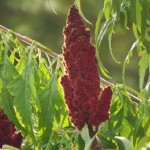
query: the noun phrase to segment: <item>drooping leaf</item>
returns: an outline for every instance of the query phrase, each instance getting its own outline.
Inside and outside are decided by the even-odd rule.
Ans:
[[[82,17],[88,24],[92,25],[92,24],[84,15],[81,8],[81,1],[79,0],[75,0],[77,6]]]
[[[139,45],[139,40],[136,40],[133,44],[130,50],[127,55],[123,64],[123,75],[122,76],[124,84],[125,82],[125,72],[126,66],[129,62],[132,56],[133,52],[133,51],[135,48],[136,47]]]
[[[16,107],[16,109],[22,119],[21,120],[24,125],[31,135],[33,139],[34,138],[32,126],[32,104],[34,104],[35,97],[36,93],[35,85],[34,72],[32,58],[32,48],[28,56],[28,60],[25,66],[23,71],[22,71],[21,75],[20,75],[14,80],[10,83],[8,87],[9,87],[9,91],[11,92],[14,97],[14,103]]]
[[[81,135],[81,136],[85,143],[85,146],[87,146],[87,145],[91,140],[89,133],[89,130],[87,124],[84,124],[86,125],[82,128]],[[91,147],[87,147],[87,149],[85,150],[87,150]],[[92,143],[91,142],[91,144],[92,144]]]
[[[51,0],[48,0],[49,5],[55,14],[57,14],[57,13],[53,7],[51,3]]]
[[[124,150],[134,150],[132,145],[130,141],[126,138],[119,136],[115,136],[116,139],[119,140],[124,147]]]
[[[129,10],[130,14],[129,12],[130,16],[130,18],[131,18],[133,23],[135,24],[136,22],[136,6],[135,8],[136,4],[136,1],[130,0],[130,5]]]
[[[3,59],[2,63],[0,67],[0,78],[2,86],[0,93],[0,108],[4,109],[4,111],[7,115],[10,120],[15,124],[18,129],[23,131],[25,134],[25,130],[19,122],[16,116],[16,114],[14,106],[14,97],[9,93],[11,92],[9,92],[7,87],[10,82],[17,76],[18,76],[18,74],[17,70],[16,70],[14,65],[9,61],[7,55],[7,51],[10,49],[8,48],[10,47],[6,46],[3,52],[3,54],[2,59]]]
[[[147,9],[148,11],[147,6],[147,2],[146,1],[142,1],[142,5],[141,18],[141,36],[140,41],[143,42],[145,37],[147,22]]]
[[[102,41],[108,30],[110,26],[112,26],[116,20],[117,16],[117,13],[115,13],[111,18],[106,21],[99,33],[96,44],[96,47],[99,49],[100,46]]]
[[[2,146],[3,150],[20,150],[18,148],[8,145],[4,145]]]
[[[140,79],[139,83],[140,91],[141,89],[142,91],[144,82],[146,71],[149,65],[149,55],[145,52],[147,51],[143,51],[143,53],[139,63],[139,78],[140,76],[139,81]]]
[[[53,123],[55,114],[55,110],[54,106],[55,102],[58,103],[59,103],[59,100],[57,99],[57,95],[55,95],[57,91],[56,90],[58,89],[54,88],[54,89],[52,88],[56,86],[57,79],[56,81],[57,76],[56,75],[58,74],[54,73],[51,78],[49,83],[45,89],[41,90],[40,94],[39,95],[40,106],[39,119],[39,128],[41,136],[43,140],[48,140],[52,131]]]
[[[138,147],[137,145],[137,150],[148,150],[150,147],[150,136],[146,136],[142,138],[139,142]]]
[[[141,33],[141,5],[140,0],[136,0],[136,5],[134,6],[136,9],[136,23],[139,30]]]
[[[95,31],[95,44],[96,44],[99,32],[100,32],[100,24],[102,19],[104,15],[104,14],[103,10],[101,10],[98,16],[98,18],[96,22]]]
[[[119,63],[122,63],[117,60],[116,59],[114,56],[112,49],[112,42],[111,44],[112,38],[112,31],[109,35],[108,40],[109,38],[108,42],[109,40],[109,47],[110,53],[113,59],[116,63],[121,64]]]

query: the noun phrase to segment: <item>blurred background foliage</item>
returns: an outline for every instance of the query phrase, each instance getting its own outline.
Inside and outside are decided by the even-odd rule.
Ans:
[[[62,53],[61,51],[63,43],[63,27],[65,26],[67,14],[70,7],[74,2],[74,0],[16,0],[0,0],[0,24],[21,34],[29,37],[37,41],[38,41],[52,49],[54,51],[60,54]],[[128,27],[125,33],[121,30],[119,23],[116,27],[114,31],[115,31],[112,38],[112,46],[114,55],[116,59],[122,63],[118,64],[113,60],[108,47],[108,39],[106,36],[102,42],[100,52],[100,58],[102,62],[106,68],[109,72],[109,75],[113,78],[109,80],[113,83],[122,83],[122,77],[123,62],[135,39],[131,31],[129,22]],[[81,3],[82,10],[87,19],[92,23],[92,25],[86,24],[87,27],[91,29],[92,35],[92,41],[94,44],[94,35],[95,25],[98,15],[100,11],[103,7],[103,0],[82,0]],[[140,58],[135,52],[130,62],[130,65],[127,65],[126,72],[126,84],[134,89],[139,90],[138,79],[139,78],[138,71],[138,62]],[[106,21],[102,20],[101,25]],[[56,15],[52,9],[52,8],[56,11]]]

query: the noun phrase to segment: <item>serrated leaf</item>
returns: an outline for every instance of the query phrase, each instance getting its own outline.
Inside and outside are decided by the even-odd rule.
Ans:
[[[115,139],[119,140],[119,142],[120,140],[123,145],[124,147],[124,150],[134,150],[132,145],[130,141],[124,137],[119,136],[115,136]]]
[[[149,55],[145,52],[147,51],[143,51],[142,57],[141,58],[139,62],[139,74],[140,78],[139,85],[141,91],[143,88],[144,81],[145,77],[146,71],[149,65]]]
[[[14,100],[10,94],[6,87],[3,87],[2,93],[0,94],[1,98],[0,104],[0,108],[4,109],[4,111],[7,115],[10,120],[15,124],[15,126],[25,134],[26,134],[26,129],[23,128],[23,127],[19,122],[16,116],[16,114],[14,108]]]
[[[34,103],[36,93],[35,84],[34,73],[32,59],[32,49],[29,53],[28,61],[27,62],[25,66],[23,71],[22,71],[21,75],[18,76],[15,80],[10,83],[8,87],[10,92],[11,92],[15,99],[14,104],[15,102],[16,109],[22,119],[22,121],[26,128],[29,132],[31,134],[32,138],[34,138],[32,126],[32,108],[31,108],[33,103]]]
[[[3,64],[0,68],[0,76],[2,83],[2,88],[0,94],[1,97],[0,102],[0,107],[3,108],[9,119],[15,124],[18,129],[23,131],[24,133],[25,131],[25,130],[19,122],[16,116],[16,114],[14,108],[14,99],[13,97],[8,90],[7,85],[8,87],[8,85],[18,74],[18,73],[15,68],[15,66],[14,66],[6,59],[3,63]]]
[[[56,75],[55,72],[52,76],[48,85],[45,89],[40,92],[39,97],[40,105],[41,109],[40,109],[41,111],[39,113],[39,126],[40,134],[42,135],[40,135],[44,140],[48,140],[52,131],[53,124],[55,113],[54,104],[52,103],[56,100],[57,102],[57,96],[55,94],[56,91],[53,88],[53,86],[55,86],[56,79]]]

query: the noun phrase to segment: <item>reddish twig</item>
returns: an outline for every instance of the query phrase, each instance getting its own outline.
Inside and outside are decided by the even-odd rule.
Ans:
[[[38,42],[33,40],[34,39],[31,39],[28,37],[22,35],[11,30],[10,30],[7,28],[1,25],[0,26],[0,30],[6,33],[10,33],[10,34],[12,33],[20,40],[29,45],[33,45],[31,44],[36,43],[37,47],[41,50],[47,53],[51,56],[56,58],[59,57],[59,54],[58,54],[54,52],[50,49],[44,46]],[[128,93],[131,98],[133,101],[133,102],[138,103],[142,102],[141,101],[140,99],[130,93]],[[114,84],[112,84],[112,83],[105,80],[106,79],[101,78],[101,83],[105,85],[114,86]]]
[[[58,54],[54,52],[50,49],[44,46],[38,42],[33,40],[34,39],[31,39],[28,37],[22,35],[11,30],[10,30],[7,28],[1,25],[0,26],[0,30],[1,30],[6,33],[10,33],[11,35],[11,33],[15,35],[18,39],[29,45],[33,45],[31,44],[35,43],[39,49],[47,53],[53,57],[57,58],[59,55]]]
[[[141,101],[142,103],[142,100],[132,94],[128,92],[126,93],[131,97],[132,101],[139,104]],[[114,86],[114,84],[112,84],[112,83],[105,80],[106,79],[101,78],[101,83],[105,85]]]

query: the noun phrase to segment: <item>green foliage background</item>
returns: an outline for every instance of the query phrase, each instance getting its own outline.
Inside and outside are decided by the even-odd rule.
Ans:
[[[0,16],[1,24],[23,35],[25,35],[40,42],[49,47],[60,54],[62,49],[63,40],[63,36],[62,31],[65,24],[67,13],[70,7],[74,2],[74,0],[62,0],[64,1],[57,0],[31,0],[33,1],[27,0],[1,0],[0,9]],[[114,55],[118,61],[122,62],[125,58],[127,53],[135,40],[131,30],[133,29],[130,28],[124,32],[122,30],[118,22],[117,21],[115,28],[115,33],[112,39],[112,47]],[[122,83],[122,64],[116,64],[109,53],[108,38],[105,36],[100,49],[101,52],[100,57],[104,65],[108,70],[113,79],[111,82],[116,83]],[[98,15],[104,4],[104,0],[81,0],[81,7],[83,12],[86,17],[93,25],[90,25],[86,22],[86,26],[90,28],[92,32],[92,39],[94,44],[94,36],[95,24],[97,20]],[[138,81],[138,62],[140,58],[137,55],[133,55],[132,62],[127,66],[126,81],[128,85],[138,90],[139,90]],[[49,4],[49,1],[51,2],[51,7],[56,10],[57,15],[54,13]],[[101,25],[103,25],[106,20],[102,18]],[[114,1],[114,5],[118,5],[118,1]],[[130,23],[127,24],[131,27]]]
[[[94,2],[90,0],[83,1],[75,0],[80,9],[81,5],[80,13],[84,15],[93,25],[85,24],[92,30],[92,40],[95,44],[101,72],[101,76],[114,83],[113,89],[114,93],[111,108],[111,118],[105,123],[100,126],[99,131],[96,135],[101,141],[105,149],[118,149],[123,150],[142,149],[146,149],[150,147],[150,131],[149,127],[150,121],[150,85],[149,76],[150,72],[149,45],[149,26],[150,24],[149,19],[150,2],[147,0],[107,0],[101,1],[95,0]],[[23,45],[15,36],[12,31],[7,34],[0,30],[0,108],[4,109],[9,118],[24,135],[23,150],[37,149],[38,150],[54,150],[58,149],[63,150],[88,150],[92,139],[89,138],[88,130],[85,125],[80,135],[69,121],[66,108],[64,102],[63,92],[60,83],[60,77],[63,73],[64,69],[62,65],[61,56],[54,58],[39,49],[35,40],[31,46]],[[62,32],[65,22],[68,10],[71,5],[75,1],[53,1],[43,0],[23,1],[15,0],[11,1],[5,0],[1,0],[0,11],[0,15],[1,24],[15,31],[41,42],[49,47],[57,53],[61,54],[61,47],[63,43],[63,37]],[[127,93],[130,92],[137,96],[138,102],[134,102],[134,98]],[[53,12],[56,11],[57,15]]]

